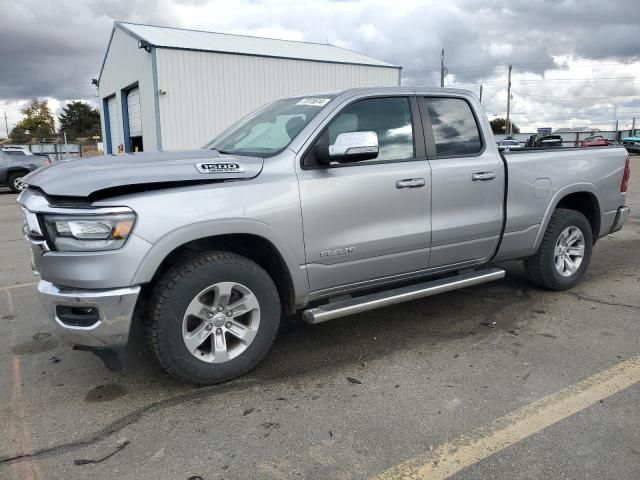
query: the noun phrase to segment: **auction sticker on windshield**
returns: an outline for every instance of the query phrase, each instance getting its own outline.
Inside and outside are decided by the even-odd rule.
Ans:
[[[316,106],[321,107],[327,104],[331,99],[325,98],[315,98],[307,97],[309,98],[304,98],[300,100],[295,104],[297,105],[310,106]]]

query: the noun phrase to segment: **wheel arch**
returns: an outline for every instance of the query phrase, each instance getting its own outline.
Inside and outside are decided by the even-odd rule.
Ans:
[[[600,203],[598,199],[598,190],[593,184],[587,183],[581,183],[568,186],[561,189],[553,196],[548,206],[538,231],[534,245],[530,253],[534,253],[538,250],[553,213],[558,208],[563,208],[575,210],[585,215],[591,225],[594,244],[600,233],[602,213],[600,207]]]
[[[133,284],[151,284],[167,269],[181,258],[192,253],[211,250],[222,250],[242,255],[254,261],[267,271],[274,281],[278,289],[284,309],[288,312],[293,312],[296,307],[306,302],[308,291],[308,282],[286,241],[277,233],[264,224],[252,225],[252,228],[234,228],[233,223],[229,224],[213,222],[212,226],[216,233],[203,231],[202,226],[192,226],[164,236],[154,245],[144,258],[133,279]]]
[[[27,167],[21,166],[14,166],[8,168],[7,171],[6,176],[7,174],[7,179],[11,176],[16,173],[22,173],[26,175],[27,174],[31,173],[31,169],[30,171]]]

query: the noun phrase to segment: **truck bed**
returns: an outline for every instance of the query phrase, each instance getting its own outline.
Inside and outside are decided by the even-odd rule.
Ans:
[[[624,203],[624,195],[619,191],[627,152],[623,147],[610,147],[597,147],[539,148],[505,152],[503,156],[507,173],[506,220],[503,239],[496,259],[515,258],[528,255],[535,252],[550,216],[560,200],[569,195],[579,192],[586,192],[580,199],[584,201],[593,201],[601,217],[597,237],[608,233],[614,221],[617,208]]]

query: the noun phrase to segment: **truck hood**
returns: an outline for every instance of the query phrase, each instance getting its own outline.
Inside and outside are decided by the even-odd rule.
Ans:
[[[102,156],[84,159],[67,161],[42,168],[24,177],[24,182],[52,196],[92,198],[96,199],[114,195],[159,188],[167,188],[202,183],[250,179],[256,177],[262,171],[263,158],[221,154],[215,150],[199,150],[172,152],[157,152]]]

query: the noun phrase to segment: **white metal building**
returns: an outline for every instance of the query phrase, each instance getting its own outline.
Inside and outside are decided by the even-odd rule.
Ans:
[[[270,101],[291,95],[355,87],[380,86],[396,86],[400,84],[401,67],[332,45],[271,39],[119,22],[115,22],[98,79],[98,87],[106,153],[116,153],[120,144],[124,151],[140,151],[173,150],[199,147],[243,116]]]

